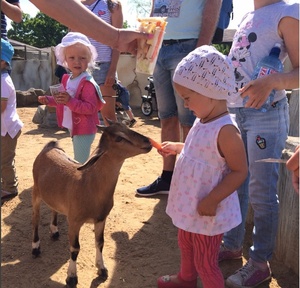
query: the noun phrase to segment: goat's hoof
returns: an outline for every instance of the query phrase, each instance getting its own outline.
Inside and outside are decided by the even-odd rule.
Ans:
[[[108,276],[108,270],[105,268],[101,268],[103,269],[99,269],[98,272],[99,277],[103,280],[107,280]]]
[[[54,232],[56,233],[51,234],[51,239],[55,241],[59,239],[59,232]]]
[[[78,277],[76,276],[72,277],[67,277],[66,282],[68,288],[73,288],[77,286],[78,282]]]
[[[40,252],[40,247],[32,249],[32,254],[33,258],[36,258],[40,255],[41,251]]]

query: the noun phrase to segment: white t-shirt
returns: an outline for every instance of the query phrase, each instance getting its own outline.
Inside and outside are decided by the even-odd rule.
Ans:
[[[171,1],[165,0],[154,0],[154,7],[153,16],[157,16],[168,17],[167,20],[168,24],[167,24],[165,33],[164,40],[177,39],[198,39],[202,21],[202,14],[204,6],[207,1],[201,0],[175,0]]]
[[[70,76],[66,84],[66,92],[73,98],[74,98],[79,84],[81,80],[89,75],[87,72],[83,72],[77,77],[73,79],[72,80]],[[69,107],[65,106],[64,107],[62,126],[72,131],[73,125],[72,116],[72,112]]]
[[[282,18],[289,17],[299,19],[299,3],[295,3],[291,5],[284,2],[284,0],[276,3],[269,5],[248,13],[244,16],[234,36],[232,46],[229,55],[235,69],[236,91],[237,92],[230,95],[228,101],[228,107],[243,107],[243,100],[240,96],[239,89],[245,86],[251,79],[255,67],[259,60],[268,55],[277,42],[281,45],[281,52],[279,58],[283,63],[287,56],[287,51],[284,41],[278,33],[278,25]],[[286,93],[285,90],[277,90],[274,97],[274,102],[278,101],[286,97]]]
[[[11,138],[14,138],[23,126],[24,124],[20,119],[17,113],[16,104],[16,94],[14,85],[10,76],[7,72],[1,72],[1,100],[5,99],[7,102],[7,106],[5,110],[1,115],[1,136],[5,136],[8,132]]]

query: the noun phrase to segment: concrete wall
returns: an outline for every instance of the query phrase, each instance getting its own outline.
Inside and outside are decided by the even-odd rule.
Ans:
[[[132,107],[139,107],[142,101],[141,96],[146,93],[145,87],[148,83],[147,77],[151,75],[146,74],[136,73],[135,70],[136,56],[122,54],[120,57],[117,68],[119,80],[129,89],[131,96],[130,103]]]
[[[42,89],[47,91],[52,82],[52,77],[51,64],[49,60],[43,60],[33,59],[31,60],[16,60],[12,62],[12,74],[11,74],[16,90],[26,91],[31,88]]]

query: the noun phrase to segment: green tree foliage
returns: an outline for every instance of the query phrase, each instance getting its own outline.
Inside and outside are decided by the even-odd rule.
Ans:
[[[231,45],[227,44],[213,44],[213,45],[217,50],[225,55],[228,55],[231,47]]]
[[[123,23],[123,28],[130,28],[130,26],[127,20],[126,19]]]
[[[40,48],[55,46],[60,43],[62,38],[67,32],[68,28],[51,18],[44,14],[40,12],[32,19],[29,14],[23,13],[23,19],[21,23],[16,23],[12,22],[12,29],[8,30],[8,38],[33,46]]]
[[[139,17],[146,17],[150,16],[151,8],[151,1],[149,0],[128,0],[127,4],[129,8],[128,10],[132,13],[132,15],[136,14]]]

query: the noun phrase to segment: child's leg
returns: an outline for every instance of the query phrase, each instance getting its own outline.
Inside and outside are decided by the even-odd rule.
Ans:
[[[224,280],[223,275],[219,267],[218,262],[218,257],[219,249],[222,239],[223,234],[218,235],[214,236],[209,236],[198,234],[193,234],[194,239],[193,243],[194,249],[194,262],[204,288],[224,288]]]
[[[2,181],[1,189],[2,189],[9,192],[17,192],[18,180],[18,178],[16,174],[15,161],[15,154],[16,150],[17,142],[18,139],[21,134],[21,129],[14,138],[11,138],[8,133],[7,135],[1,137],[1,177]]]
[[[91,134],[89,135],[74,135],[72,139],[73,143],[74,157],[75,160],[81,163],[84,163],[89,158],[90,154],[91,146],[95,138],[95,134]]]
[[[180,249],[181,255],[181,261],[180,272],[179,274],[182,279],[186,281],[193,281],[191,280],[197,279],[197,272],[196,268],[194,264],[194,256],[193,233],[188,232],[181,229],[178,229],[178,244]]]
[[[185,230],[178,229],[178,244],[181,251],[181,265],[180,272],[175,275],[169,275],[163,276],[158,279],[157,283],[158,288],[197,288],[197,273],[196,269],[194,265],[194,261],[192,237],[192,233],[184,231]]]
[[[132,120],[134,119],[134,116],[130,107],[127,111],[126,109],[125,111],[131,121]]]

